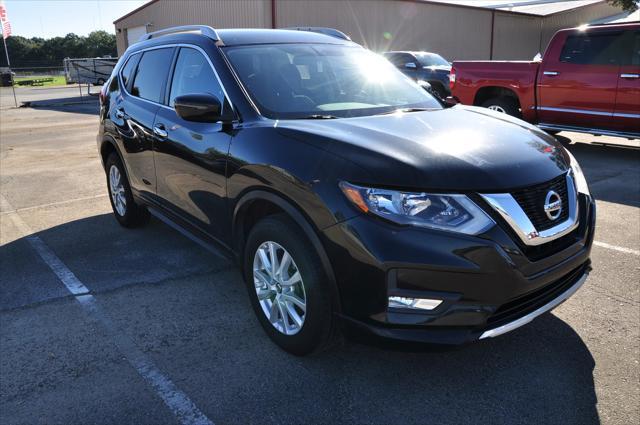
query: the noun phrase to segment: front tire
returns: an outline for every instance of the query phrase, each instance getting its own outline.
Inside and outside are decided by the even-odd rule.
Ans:
[[[482,104],[483,107],[493,110],[497,112],[504,113],[515,117],[520,118],[521,114],[517,101],[509,97],[502,96],[489,99]]]
[[[245,280],[253,308],[261,325],[270,338],[284,350],[295,355],[305,355],[326,347],[332,336],[333,316],[326,276],[318,254],[304,236],[300,228],[284,214],[278,214],[261,219],[252,229],[248,237],[244,252],[243,268]]]
[[[149,219],[149,211],[143,206],[138,205],[134,200],[130,185],[121,160],[115,152],[110,154],[105,164],[105,168],[107,175],[107,182],[109,193],[109,197],[114,215],[121,226],[129,228],[143,226]]]

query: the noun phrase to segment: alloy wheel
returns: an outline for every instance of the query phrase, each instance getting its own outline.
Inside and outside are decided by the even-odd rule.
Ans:
[[[488,106],[488,109],[502,113],[506,113],[505,109],[501,106],[497,105],[492,105]]]
[[[253,280],[258,300],[263,312],[271,324],[280,332],[286,335],[293,335],[299,332],[303,327],[306,315],[307,302],[305,290],[301,274],[292,256],[284,247],[273,241],[267,241],[260,245],[255,254],[253,264]]]
[[[114,207],[116,211],[120,216],[124,216],[126,213],[126,205],[127,203],[121,173],[116,165],[111,165],[109,172],[109,185],[110,193],[113,203]]]

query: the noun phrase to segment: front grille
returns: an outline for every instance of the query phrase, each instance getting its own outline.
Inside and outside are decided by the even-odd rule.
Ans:
[[[558,224],[567,220],[569,215],[569,206],[567,190],[566,175],[562,175],[548,182],[510,193],[527,215],[537,231],[540,232],[551,228]],[[549,219],[544,210],[545,198],[550,190],[556,191],[562,200],[562,210],[560,216],[554,220]]]
[[[588,270],[588,264],[584,264],[559,279],[541,288],[514,299],[502,305],[488,318],[487,323],[491,328],[497,327],[515,320],[549,303],[571,287],[580,278],[584,272]]]

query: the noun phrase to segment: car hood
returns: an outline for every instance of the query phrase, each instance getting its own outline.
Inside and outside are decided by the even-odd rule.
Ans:
[[[550,180],[568,170],[569,158],[563,147],[552,137],[528,123],[484,108],[457,105],[453,108],[375,116],[340,119],[314,120],[287,120],[278,122],[275,127],[283,134],[317,146],[349,161],[368,171],[371,181],[352,182],[389,187],[465,191],[495,192],[524,187]],[[329,162],[324,167],[332,167]]]

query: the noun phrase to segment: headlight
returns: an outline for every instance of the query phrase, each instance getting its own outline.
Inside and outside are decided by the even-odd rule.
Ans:
[[[586,179],[580,166],[575,157],[567,150],[567,152],[570,158],[571,162],[570,166],[573,174],[576,186],[578,192],[590,196],[590,193]]]
[[[434,194],[396,191],[356,186],[345,182],[340,182],[340,188],[349,200],[362,211],[371,213],[402,225],[411,225],[475,235],[487,231],[495,222],[481,209],[465,195],[457,194]]]

